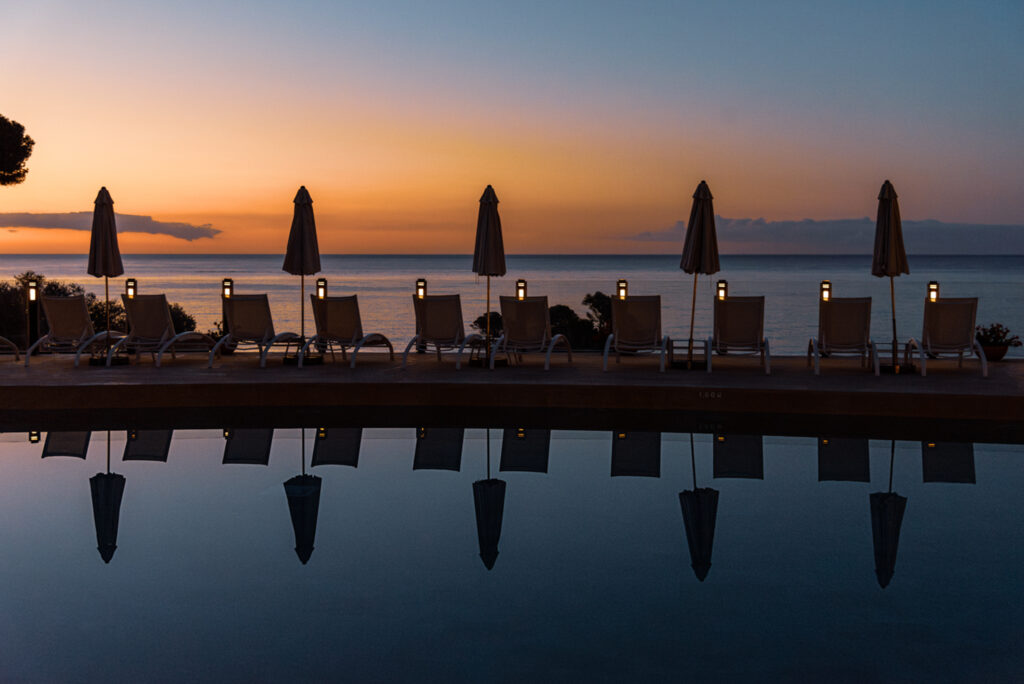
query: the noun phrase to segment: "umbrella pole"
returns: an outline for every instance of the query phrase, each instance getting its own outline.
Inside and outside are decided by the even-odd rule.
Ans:
[[[894,464],[895,446],[895,440],[891,440],[891,451],[890,466],[889,481],[888,490],[890,494],[892,491],[893,469]]]
[[[489,363],[490,357],[490,325],[491,321],[490,316],[490,275],[487,276],[486,307],[486,334],[485,361]]]
[[[694,492],[697,489],[696,482],[695,455],[694,457],[694,441],[693,434],[691,431],[690,435],[691,457],[691,465],[693,478],[693,482]]]
[[[107,351],[109,351],[110,339],[109,333],[110,331],[110,314],[109,291],[109,277],[104,276],[105,282],[105,305],[106,327],[106,333],[105,340]]]
[[[300,428],[301,455],[302,462],[301,465],[302,475],[305,476],[305,447],[304,428]]]
[[[490,480],[491,479],[490,470],[490,439],[489,428],[486,431],[486,450],[487,472],[487,479]]]
[[[898,373],[899,368],[897,362],[897,346],[898,348],[896,325],[895,307],[894,286],[894,277],[890,275],[890,292],[891,298],[892,320],[893,338],[892,342],[893,348],[893,357],[892,361],[894,373]]]
[[[694,280],[691,307],[691,316],[689,337],[688,346],[688,352],[687,367],[689,370],[692,366],[693,344],[693,336],[695,312],[696,294],[698,282],[698,273],[694,273]],[[691,435],[691,444],[692,442],[692,433]]]
[[[300,335],[304,343],[304,274],[300,274]]]
[[[107,433],[106,446],[106,469],[108,475],[110,472],[110,432],[108,429]]]

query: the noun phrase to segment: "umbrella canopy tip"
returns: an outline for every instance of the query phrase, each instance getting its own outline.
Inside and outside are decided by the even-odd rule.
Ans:
[[[496,549],[492,552],[482,553],[480,555],[484,565],[488,571],[492,570],[495,565],[499,553]]]
[[[306,565],[310,559],[313,551],[315,547],[306,547],[302,548],[296,547],[295,551],[302,565]]]
[[[103,546],[97,547],[101,557],[105,564],[109,564],[113,557],[116,550],[116,545],[112,545],[108,546]]]

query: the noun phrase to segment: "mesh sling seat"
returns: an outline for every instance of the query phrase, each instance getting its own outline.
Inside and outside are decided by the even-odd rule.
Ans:
[[[603,355],[603,370],[607,371],[609,354],[613,349],[616,354],[616,363],[620,362],[622,353],[655,352],[659,353],[659,372],[665,371],[666,357],[671,354],[669,337],[662,335],[661,324],[661,295],[646,295],[644,296],[629,296],[624,299],[613,298],[611,301],[612,331],[605,343]]]
[[[113,357],[117,354],[134,355],[137,360],[140,354],[147,353],[153,355],[156,367],[160,367],[164,353],[170,351],[173,359],[177,353],[196,352],[208,353],[216,346],[216,342],[209,336],[193,331],[176,333],[167,300],[165,294],[152,294],[131,296],[121,295],[130,331],[114,345],[107,354],[107,366],[111,365]]]
[[[500,296],[500,302],[503,330],[503,334],[494,342],[490,360],[490,367],[493,371],[495,355],[500,351],[504,352],[510,360],[521,364],[523,352],[545,352],[544,370],[549,370],[552,352],[557,345],[564,344],[568,355],[568,362],[572,362],[572,350],[567,338],[562,333],[552,336],[547,296],[533,296],[520,299],[510,296]]]
[[[810,366],[813,358],[814,374],[820,375],[820,358],[841,355],[855,355],[861,358],[862,366],[866,365],[869,355],[872,361],[875,375],[880,375],[880,364],[876,346],[870,338],[871,297],[865,298],[833,298],[819,303],[819,323],[817,337],[809,340],[807,361]]]
[[[907,342],[904,353],[905,363],[909,363],[915,348],[918,353],[922,377],[927,375],[927,358],[937,359],[945,355],[957,355],[958,367],[962,367],[965,352],[976,355],[979,360],[983,377],[988,377],[987,360],[983,350],[975,337],[975,325],[978,298],[942,298],[935,301],[926,300],[924,308],[923,330],[920,342],[913,337]]]
[[[456,369],[461,369],[462,355],[466,347],[483,341],[483,337],[476,333],[465,335],[460,296],[456,295],[426,295],[420,298],[413,294],[413,300],[417,333],[404,350],[402,368],[406,369],[409,352],[415,346],[434,345],[438,361],[442,361],[442,350],[457,350]]]
[[[267,294],[233,294],[229,297],[223,298],[223,307],[228,333],[221,338],[210,352],[208,367],[212,367],[215,356],[224,346],[255,345],[260,354],[260,367],[265,367],[268,353],[276,345],[285,345],[286,355],[293,343],[297,351],[301,343],[301,336],[292,332],[275,333]]]
[[[38,340],[25,352],[25,367],[29,365],[33,353],[75,353],[74,366],[79,366],[81,354],[86,351],[99,354],[106,352],[107,339],[119,340],[124,333],[104,331],[96,334],[90,318],[84,295],[66,297],[42,296],[41,300],[44,312],[50,331]]]
[[[352,348],[350,367],[355,369],[357,352],[364,347],[384,347],[388,349],[390,360],[394,359],[393,344],[383,335],[375,332],[364,336],[358,302],[356,295],[326,297],[321,299],[310,295],[316,328],[316,334],[305,343],[299,352],[298,359],[298,366],[303,367],[303,361],[311,346],[331,353],[333,360],[335,346],[339,347],[343,362],[346,358],[348,347]]]
[[[712,372],[712,358],[711,351],[722,355],[738,351],[753,354],[758,354],[766,375],[770,375],[770,353],[768,340],[763,337],[764,305],[764,296],[742,297],[729,296],[725,298],[714,298],[714,316],[713,335],[707,342],[707,373]]]

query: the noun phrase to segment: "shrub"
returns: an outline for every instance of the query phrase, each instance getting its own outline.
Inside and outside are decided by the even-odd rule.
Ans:
[[[987,346],[1001,346],[1018,347],[1023,345],[1018,335],[1011,335],[1011,331],[1006,327],[999,323],[994,323],[988,326],[976,326],[976,338],[980,344]]]

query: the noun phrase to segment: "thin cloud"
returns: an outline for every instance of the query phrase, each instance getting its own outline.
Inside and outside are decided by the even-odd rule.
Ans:
[[[157,221],[150,216],[115,214],[119,233],[133,232],[168,236],[188,241],[213,237],[221,232],[207,224],[198,225],[180,222]],[[36,213],[22,212],[0,213],[0,227],[12,228],[65,229],[87,231],[91,230],[92,211],[60,213]]]
[[[743,253],[810,254],[870,254],[873,247],[875,224],[870,217],[832,220],[769,221],[763,218],[729,218],[716,216],[716,225],[719,241],[726,249]],[[922,254],[1024,254],[1024,225],[1008,225],[949,223],[933,220],[903,220],[904,242],[908,252]],[[625,238],[632,241],[681,244],[685,234],[685,221],[679,221],[673,226],[665,229],[638,233]]]

